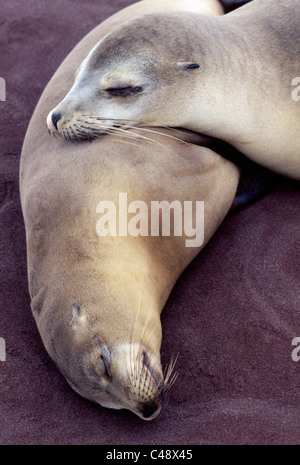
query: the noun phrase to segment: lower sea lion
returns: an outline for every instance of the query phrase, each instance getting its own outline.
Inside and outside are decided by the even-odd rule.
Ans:
[[[160,314],[177,278],[212,236],[231,206],[239,179],[239,171],[234,164],[204,147],[188,144],[172,139],[168,140],[168,151],[164,149],[166,138],[161,134],[164,130],[152,134],[152,142],[119,140],[109,137],[91,144],[70,146],[67,142],[50,141],[41,137],[39,122],[45,107],[45,100],[37,107],[23,150],[21,166],[21,194],[26,233],[29,287],[33,314],[46,349],[74,390],[83,396],[105,407],[118,409],[127,408],[144,419],[152,419],[160,413],[171,378],[169,374],[164,378],[160,360],[161,332]],[[128,205],[133,201],[143,201],[150,213],[152,201],[187,202],[204,201],[204,243],[197,247],[186,247],[186,236],[174,236],[173,226],[170,236],[97,236],[97,225],[101,217],[98,206],[100,202],[109,201],[118,207],[120,193],[126,193]],[[128,213],[128,222],[134,216]]]
[[[76,140],[93,137],[122,128],[153,126],[181,127],[224,140],[254,161],[275,172],[300,180],[300,134],[298,129],[300,122],[300,104],[292,99],[292,81],[299,75],[300,63],[300,18],[299,3],[293,0],[255,0],[228,14],[212,16],[191,12],[164,11],[142,15],[121,25],[103,38],[94,46],[80,67],[77,78],[71,89],[49,114],[47,119],[49,131]]]
[[[74,390],[83,396],[103,406],[116,409],[127,408],[145,420],[151,420],[160,413],[169,387],[172,382],[172,364],[164,374],[160,362],[161,330],[160,313],[177,278],[212,236],[231,206],[239,179],[239,170],[234,164],[201,145],[205,140],[196,134],[172,131],[163,129],[146,132],[142,129],[134,131],[130,138],[108,136],[93,143],[71,144],[63,139],[50,138],[44,128],[44,121],[50,107],[66,93],[75,71],[88,50],[115,25],[133,16],[136,11],[151,9],[156,2],[144,1],[132,6],[113,16],[93,31],[79,43],[59,68],[47,86],[33,114],[23,145],[20,167],[20,193],[26,231],[29,288],[33,314],[46,349]],[[186,247],[186,237],[174,235],[173,229],[170,236],[99,236],[97,228],[101,217],[99,207],[102,201],[118,204],[120,195],[126,193],[128,203],[134,200],[143,201],[150,211],[152,201],[204,201],[204,243],[195,247]],[[163,4],[173,6],[172,0]]]

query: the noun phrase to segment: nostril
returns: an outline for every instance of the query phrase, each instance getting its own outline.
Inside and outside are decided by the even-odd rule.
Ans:
[[[52,121],[56,129],[57,129],[57,122],[61,119],[62,115],[61,113],[53,113],[51,119],[52,117]]]
[[[159,406],[155,405],[151,407],[147,407],[143,409],[142,414],[144,418],[149,418],[151,416],[157,411],[158,407]]]

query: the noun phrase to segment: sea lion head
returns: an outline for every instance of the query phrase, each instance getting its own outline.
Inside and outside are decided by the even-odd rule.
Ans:
[[[199,53],[189,42],[190,27],[174,12],[162,16],[158,14],[147,14],[127,22],[107,35],[95,45],[81,65],[76,75],[74,85],[65,97],[48,115],[47,124],[50,132],[72,140],[92,139],[108,133],[120,134],[125,129],[138,126],[179,126],[183,124],[182,115],[190,112],[189,108],[193,108],[192,101],[195,78],[199,73],[200,64],[195,60]],[[175,32],[180,27],[182,31],[178,39]],[[189,19],[194,20],[187,12]]]
[[[167,382],[163,374],[160,359],[160,343],[157,348],[156,336],[161,337],[160,323],[156,322],[155,326],[150,330],[149,320],[144,328],[139,331],[135,321],[132,327],[130,337],[124,340],[116,334],[116,329],[105,330],[103,323],[91,319],[89,315],[74,302],[73,307],[73,316],[69,335],[64,329],[60,337],[58,328],[55,338],[56,343],[60,348],[60,352],[56,352],[53,357],[70,385],[78,394],[104,407],[114,409],[128,409],[144,420],[151,420],[158,416],[166,401],[168,389]]]

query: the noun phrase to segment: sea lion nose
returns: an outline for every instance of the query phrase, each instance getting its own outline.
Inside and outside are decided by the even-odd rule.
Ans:
[[[52,113],[51,119],[52,119],[53,124],[57,130],[57,122],[61,119],[62,115],[59,111],[58,113]]]
[[[148,419],[149,418],[157,411],[158,407],[158,405],[153,405],[149,407],[146,407],[142,410],[142,414],[144,418]]]

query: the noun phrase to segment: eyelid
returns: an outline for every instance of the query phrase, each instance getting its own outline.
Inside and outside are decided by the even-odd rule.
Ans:
[[[121,87],[112,87],[104,90],[107,92],[113,95],[119,95],[130,94],[130,93],[134,94],[142,91],[142,87],[140,86],[125,86]]]
[[[111,378],[110,361],[111,363],[111,354],[109,348],[105,346],[103,346],[102,349],[102,354],[100,355],[100,359],[101,359],[105,369],[106,376],[109,378]]]

